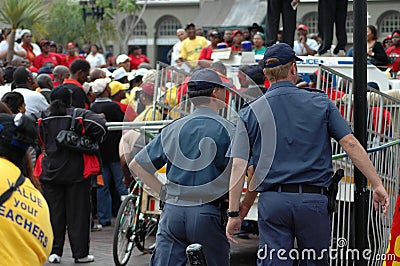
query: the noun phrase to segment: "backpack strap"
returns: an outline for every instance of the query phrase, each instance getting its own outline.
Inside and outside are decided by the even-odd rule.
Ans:
[[[0,205],[1,205],[10,198],[13,193],[18,187],[24,183],[25,179],[24,175],[21,173],[16,182],[15,185],[13,185],[6,191],[0,196]]]
[[[76,120],[77,116],[78,109],[76,108],[74,108],[72,117],[70,129],[71,131],[75,131]]]

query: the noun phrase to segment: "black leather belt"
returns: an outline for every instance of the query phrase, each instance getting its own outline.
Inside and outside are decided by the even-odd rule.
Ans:
[[[303,184],[283,184],[281,185],[277,185],[271,188],[270,191],[282,192],[295,193],[307,193],[328,195],[328,192],[326,187],[312,186],[313,185]]]
[[[168,195],[166,196],[167,204],[169,199],[170,201],[172,198],[172,204],[175,200],[175,202],[179,202],[179,200],[182,200],[186,202],[187,203],[191,203],[195,205],[199,204],[208,204],[213,205],[219,207],[221,207],[222,198],[221,200],[220,198],[209,202],[197,202],[192,199],[188,199],[183,197]]]

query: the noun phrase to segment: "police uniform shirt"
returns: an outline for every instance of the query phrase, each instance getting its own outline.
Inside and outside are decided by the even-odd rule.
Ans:
[[[166,185],[168,195],[193,198],[193,199],[206,198],[213,200],[221,196],[228,191],[230,170],[230,158],[225,156],[233,136],[234,127],[231,123],[220,116],[213,110],[209,108],[197,108],[192,114],[177,120],[163,129],[159,135],[144,149],[135,156],[135,160],[145,169],[149,172],[153,173],[158,169],[167,164],[167,169],[166,174],[168,181]]]
[[[229,156],[236,158],[241,158],[247,160],[250,156],[254,160],[255,172],[257,179],[257,192],[267,191],[277,184],[305,183],[316,186],[328,187],[333,173],[331,159],[331,137],[338,141],[345,136],[351,133],[351,130],[331,100],[324,94],[300,89],[288,81],[283,81],[271,85],[267,93],[245,107],[240,112],[240,118],[237,126],[235,138]]]

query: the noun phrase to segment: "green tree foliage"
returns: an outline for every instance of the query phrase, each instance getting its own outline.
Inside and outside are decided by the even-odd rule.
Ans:
[[[14,44],[16,37],[16,30],[19,28],[29,28],[34,29],[39,32],[44,32],[45,30],[44,26],[46,19],[46,9],[47,5],[44,0],[0,0],[0,21],[10,26],[12,30],[10,38],[9,49],[7,55],[7,62],[10,62],[12,60],[14,53]]]
[[[115,42],[115,51],[119,53],[128,53],[128,41],[132,36],[134,30],[138,24],[146,8],[147,4],[147,0],[142,5],[138,5],[136,0],[98,0],[106,7],[107,15],[112,18],[114,27],[115,35],[114,44]]]
[[[49,39],[62,44],[65,46],[65,44],[72,41],[78,43],[81,48],[84,43],[93,44],[100,44],[104,49],[104,44],[109,40],[113,40],[115,32],[112,19],[107,13],[104,15],[102,20],[95,18],[89,15],[86,17],[86,21],[83,20],[82,6],[77,2],[67,2],[64,0],[54,0],[51,5],[49,17],[50,22],[48,27]],[[86,7],[87,12],[91,11],[90,7]],[[101,5],[100,1],[96,1],[98,5]]]

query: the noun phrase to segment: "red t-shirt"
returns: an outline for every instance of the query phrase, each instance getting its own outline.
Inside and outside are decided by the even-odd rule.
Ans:
[[[140,64],[144,62],[149,63],[150,63],[149,59],[144,55],[142,54],[138,56],[135,56],[131,54],[130,54],[127,56],[131,59],[130,63],[131,67],[131,71],[133,69],[137,69]]]
[[[182,83],[182,84],[179,85],[177,89],[177,103],[179,103],[183,95],[186,95],[188,90],[188,83],[191,77],[186,77]],[[222,81],[226,83],[231,83],[231,81],[220,73],[218,73]],[[229,103],[229,90],[226,90],[226,96],[225,101],[228,106]],[[235,91],[238,89],[235,86],[231,89]]]
[[[121,110],[124,114],[126,119],[126,121],[130,122],[134,120],[137,116],[138,115],[134,109],[130,105],[121,103],[121,102],[116,101],[112,101],[118,104]]]
[[[69,68],[72,62],[76,60],[77,59],[85,59],[82,55],[78,55],[72,56],[66,55],[65,58],[64,65],[68,67]]]
[[[61,85],[63,83],[53,81],[53,88],[55,88]]]
[[[395,72],[399,71],[400,67],[400,47],[391,46],[386,50],[386,54],[387,54],[389,58],[388,57],[390,64],[389,62],[388,67],[392,68],[391,72]]]
[[[38,69],[40,69],[45,63],[50,62],[54,64],[54,66],[61,65],[63,64],[62,59],[59,55],[55,53],[49,52],[49,53],[46,57],[43,53],[35,57],[32,65]]]
[[[333,101],[334,101],[339,98],[342,98],[345,94],[344,92],[336,90],[333,88],[323,88],[324,92],[328,95],[328,98],[332,100]]]
[[[240,46],[238,47],[231,46],[230,49],[231,47],[232,52],[240,52],[241,51],[241,47]]]
[[[198,60],[211,60],[211,56],[213,51],[211,47],[211,45],[209,45],[203,48],[202,49],[199,56]]]
[[[389,129],[391,122],[391,117],[390,112],[389,112],[384,109],[382,109],[382,120],[381,129],[379,133],[384,134],[385,130],[387,132]],[[381,108],[377,107],[372,107],[371,110],[373,113],[373,122],[372,120],[373,130],[376,132],[378,132],[378,125]]]

